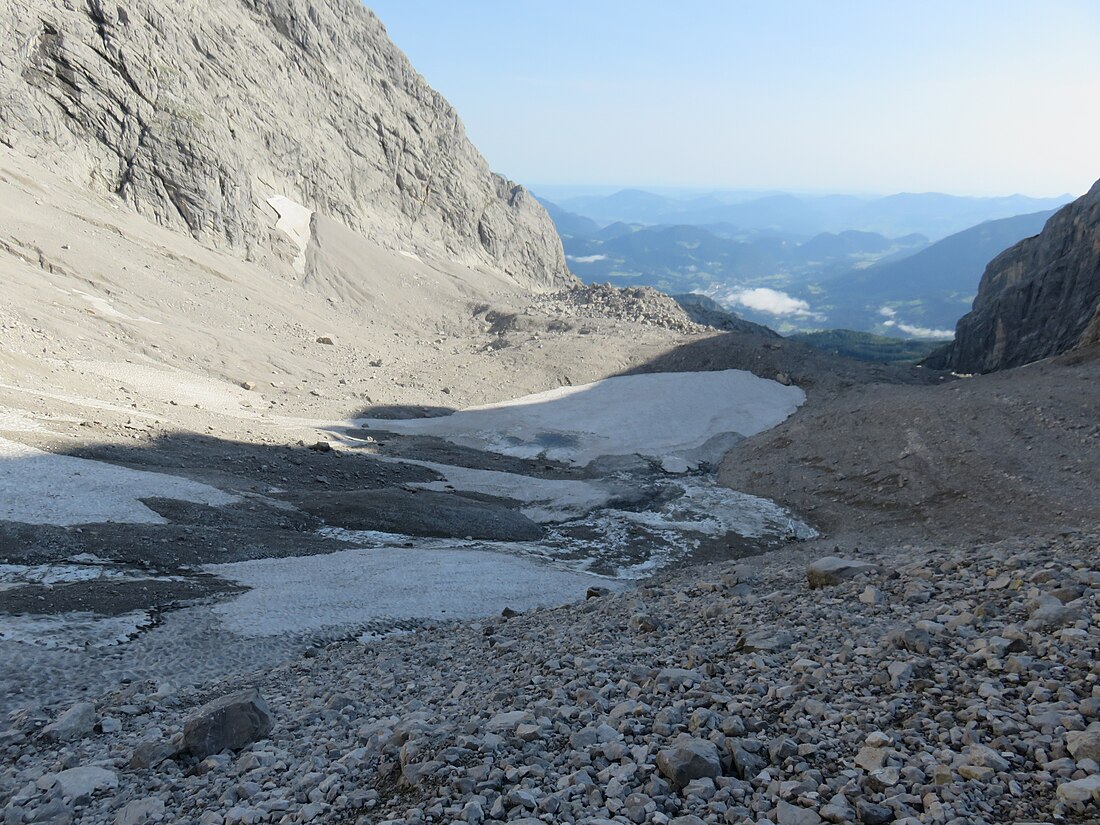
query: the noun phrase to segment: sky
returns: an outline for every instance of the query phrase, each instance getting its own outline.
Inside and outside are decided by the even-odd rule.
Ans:
[[[939,191],[968,195],[1084,193],[1100,174],[1100,47],[1100,3],[1096,0],[771,0],[662,0],[367,0],[417,70],[456,107],[471,138],[495,170],[526,184],[575,184],[868,193]]]

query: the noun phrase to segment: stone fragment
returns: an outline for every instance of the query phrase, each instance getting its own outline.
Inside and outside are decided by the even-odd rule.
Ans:
[[[273,727],[273,720],[267,705],[256,689],[248,689],[237,693],[217,698],[201,708],[185,720],[181,750],[201,758],[227,750],[237,750],[266,737]]]
[[[886,599],[881,590],[873,586],[867,585],[858,598],[861,603],[871,606],[884,604]]]
[[[969,780],[984,783],[988,783],[994,778],[995,774],[994,769],[983,766],[964,764],[957,769],[960,776]]]
[[[141,825],[153,819],[159,819],[165,811],[164,801],[154,797],[148,797],[143,799],[132,801],[119,810],[115,817],[115,825]]]
[[[1042,595],[1028,604],[1029,618],[1024,627],[1029,630],[1044,630],[1062,627],[1079,618],[1082,614],[1081,606],[1075,602],[1065,604],[1057,598],[1049,595]]]
[[[778,825],[819,825],[821,818],[815,811],[793,805],[781,799],[777,805],[776,815]]]
[[[849,802],[846,796],[842,793],[838,793],[832,797],[827,805],[823,806],[820,810],[821,817],[825,820],[834,823],[846,823],[854,821],[856,816],[856,812]]]
[[[892,647],[923,655],[928,653],[932,643],[931,636],[926,632],[913,627],[907,629],[894,631],[887,635],[886,642]]]
[[[794,642],[794,637],[791,633],[781,630],[764,629],[750,633],[743,638],[740,645],[741,650],[745,652],[757,652],[772,653],[782,651],[791,647]]]
[[[44,740],[52,742],[66,742],[85,737],[92,732],[96,719],[94,705],[88,702],[78,702],[65,711],[53,722],[42,729],[41,736]]]
[[[490,719],[486,724],[486,730],[491,732],[510,731],[514,731],[520,724],[529,724],[535,722],[534,717],[530,712],[519,710],[504,712],[498,714]]]
[[[1092,801],[1100,802],[1100,773],[1081,779],[1064,783],[1058,786],[1056,793],[1061,801],[1069,803],[1086,803]]]
[[[1085,731],[1071,731],[1066,734],[1066,746],[1072,757],[1077,760],[1091,759],[1095,762],[1100,762],[1100,722],[1092,722]]]
[[[740,779],[748,781],[758,776],[767,766],[765,760],[753,752],[749,750],[736,740],[730,740],[728,747],[731,764],[735,773]]]
[[[118,787],[118,776],[114,771],[100,767],[92,766],[81,766],[59,772],[55,777],[57,785],[63,797],[70,798],[75,800],[89,797],[98,791],[110,790]]]
[[[964,757],[965,762],[971,765],[988,767],[996,771],[1009,771],[1010,763],[999,753],[988,746],[977,744],[973,744],[968,747]]]
[[[860,767],[869,772],[877,769],[883,767],[885,760],[885,750],[880,747],[869,746],[860,748],[854,760],[855,764]]]
[[[721,763],[717,747],[710,741],[682,735],[673,742],[672,746],[659,752],[657,758],[657,765],[662,774],[678,786],[682,788],[695,779],[706,777],[713,778],[721,775]]]
[[[129,766],[134,769],[142,769],[153,768],[167,759],[174,757],[178,752],[178,748],[172,743],[159,740],[148,740],[139,743],[135,747],[131,755]]]
[[[871,802],[861,798],[856,802],[856,813],[859,821],[867,825],[886,825],[895,821],[895,817],[892,809],[888,806]]]
[[[843,581],[862,575],[874,573],[878,570],[876,565],[862,561],[831,556],[818,559],[807,567],[806,574],[808,583],[811,588],[818,588],[837,585]]]
[[[874,793],[881,793],[898,784],[901,778],[898,769],[893,767],[884,767],[873,770],[869,773],[866,780],[866,784]]]

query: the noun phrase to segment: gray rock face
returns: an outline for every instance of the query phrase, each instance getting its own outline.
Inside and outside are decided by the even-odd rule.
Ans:
[[[566,269],[561,244],[545,211],[523,188],[493,173],[467,138],[455,110],[419,76],[387,36],[382,23],[357,0],[181,0],[54,2],[50,0],[0,0],[0,142],[95,190],[117,196],[139,212],[212,245],[234,249],[252,258],[267,259],[272,251],[288,260],[300,252],[275,226],[279,216],[268,200],[280,196],[336,219],[375,242],[394,249],[501,271],[523,286],[538,289],[559,288],[575,282]]]
[[[958,322],[955,341],[932,355],[925,363],[931,367],[965,373],[985,373],[1026,364],[1036,360],[1061,354],[1079,345],[1100,342],[1100,181],[1087,194],[1058,211],[1048,222],[1040,234],[1017,244],[994,259],[985,270],[972,310]]]
[[[265,737],[273,728],[273,721],[268,707],[257,690],[251,689],[219,698],[202,707],[186,720],[184,727],[182,749],[201,758],[229,749],[239,749]]]

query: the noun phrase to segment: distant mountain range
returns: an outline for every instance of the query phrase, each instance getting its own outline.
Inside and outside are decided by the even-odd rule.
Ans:
[[[983,223],[943,239],[901,260],[881,261],[865,269],[847,273],[823,283],[813,305],[829,316],[830,325],[893,334],[899,331],[917,337],[949,337],[957,320],[969,310],[985,267],[997,255],[1020,240],[1038,234],[1054,211],[1049,210]],[[913,329],[943,331],[941,336],[919,335]]]
[[[1022,195],[999,197],[966,197],[937,193],[902,193],[878,198],[847,195],[796,195],[784,193],[738,193],[720,192],[679,198],[638,189],[626,189],[610,194],[572,197],[554,201],[561,210],[588,218],[601,225],[618,222],[651,225],[695,225],[728,224],[747,234],[768,233],[784,237],[797,236],[802,240],[823,232],[836,233],[847,230],[871,232],[893,237],[916,233],[937,240],[982,222],[1058,208],[1073,199],[1069,194],[1053,198],[1035,198]]]
[[[803,235],[825,203],[836,216],[857,200],[862,209],[848,212],[855,217],[875,215],[882,226],[890,222],[899,227],[946,225],[968,214],[980,215],[1046,200],[1015,196],[1008,198],[961,198],[945,195],[900,195],[868,201],[848,196],[823,197],[808,203],[788,194],[757,198],[742,203],[714,205],[715,196],[679,200],[638,190],[625,190],[611,195],[574,198],[567,202],[634,218],[609,222],[567,210],[558,204],[542,201],[561,234],[570,268],[586,282],[652,286],[672,294],[694,292],[708,295],[741,316],[785,332],[843,328],[899,337],[949,338],[955,322],[969,309],[985,264],[1005,248],[1040,231],[1053,208],[982,221],[930,244],[927,236],[916,232],[895,235],[854,228]],[[695,217],[708,223],[648,224],[637,218],[657,215],[671,203],[691,206],[695,211],[680,211],[677,216]],[[946,210],[936,218],[931,213],[940,206]]]

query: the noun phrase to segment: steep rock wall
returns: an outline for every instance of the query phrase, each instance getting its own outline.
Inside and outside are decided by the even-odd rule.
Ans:
[[[251,258],[280,243],[269,198],[283,196],[337,220],[385,247],[501,271],[522,286],[542,291],[571,284],[559,239],[545,211],[525,189],[493,173],[467,138],[456,111],[418,75],[371,11],[351,0],[0,0],[0,141],[84,186],[115,194],[139,212],[215,246],[230,247]]]
[[[1085,195],[1052,215],[1039,235],[1024,240],[999,255],[986,268],[971,312],[958,321],[955,340],[928,358],[925,365],[965,373],[985,373],[1018,366],[1068,351],[1096,335],[1096,320],[1100,311],[1100,181]]]

